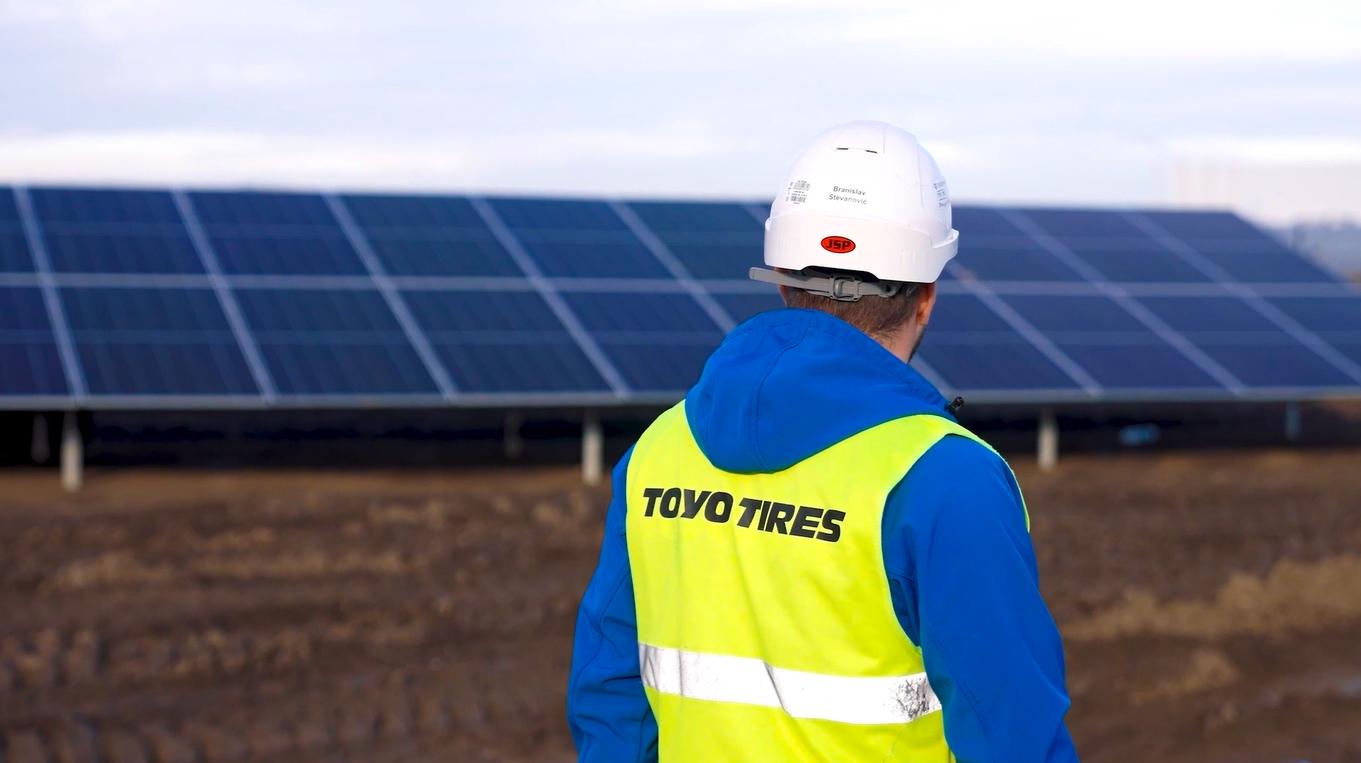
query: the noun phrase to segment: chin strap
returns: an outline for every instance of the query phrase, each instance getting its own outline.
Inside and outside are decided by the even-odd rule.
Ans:
[[[811,269],[795,272],[783,272],[762,268],[752,267],[749,271],[749,279],[799,289],[815,295],[825,296],[838,301],[858,301],[864,296],[892,297],[906,289],[909,294],[916,285],[907,285],[901,282],[887,281],[869,282],[853,276],[825,275]]]

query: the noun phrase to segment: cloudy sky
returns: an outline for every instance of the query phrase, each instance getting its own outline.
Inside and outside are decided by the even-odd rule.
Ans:
[[[654,196],[768,196],[801,143],[827,125],[854,118],[882,118],[914,131],[938,157],[957,198],[982,201],[1162,203],[1225,169],[1263,178],[1271,204],[1312,209],[1306,195],[1361,210],[1361,3],[1324,0],[1262,3],[1147,0],[1141,3],[1047,2],[812,2],[800,0],[403,1],[0,0],[0,179],[19,181],[589,193]],[[1270,191],[1309,184],[1313,194]]]

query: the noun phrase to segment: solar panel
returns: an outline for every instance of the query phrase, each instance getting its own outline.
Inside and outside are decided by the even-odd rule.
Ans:
[[[1072,282],[1085,280],[1079,273],[1034,242],[1026,239],[993,239],[978,241],[962,238],[958,258],[948,266],[947,270],[955,276],[987,281],[1059,281]]]
[[[1127,215],[1119,211],[1030,208],[1018,210],[1049,234],[1061,240],[1068,241],[1124,239],[1148,239],[1147,234],[1128,219]]]
[[[559,201],[502,198],[489,200],[490,205],[517,237],[523,247],[545,275],[552,277],[583,278],[588,277],[613,278],[672,278],[665,267],[643,244],[622,219],[607,203],[599,201]]]
[[[1130,283],[1151,282],[1167,282],[1182,283],[1211,281],[1210,277],[1188,263],[1178,255],[1165,247],[1150,240],[1134,245],[1109,244],[1088,242],[1073,249],[1075,254],[1109,281]]]
[[[1152,330],[1132,313],[1107,296],[1089,296],[1011,295],[1003,299],[1031,324],[1042,332],[1104,387],[1115,389],[1214,389],[1224,386],[1195,361]]]
[[[628,206],[646,223],[695,279],[746,279],[749,268],[763,265],[763,226],[745,205],[732,203],[658,202],[630,202]]]
[[[234,292],[281,396],[361,396],[438,394],[438,388],[381,295],[374,289],[282,289],[246,288]]]
[[[1361,301],[1355,295],[1339,295],[1331,296],[1307,297],[1275,297],[1268,300],[1270,304],[1313,333],[1353,363],[1361,366]]]
[[[784,303],[773,288],[759,293],[721,293],[712,295],[716,302],[737,322],[742,322],[759,313],[784,308]]]
[[[1284,283],[1334,283],[1336,279],[1317,266],[1305,260],[1275,241],[1263,237],[1253,241],[1231,241],[1213,240],[1190,243],[1200,257],[1226,273],[1233,279],[1243,282],[1259,284]]]
[[[922,359],[955,390],[994,390],[1005,389],[1025,391],[1048,390],[1077,391],[1080,386],[1074,379],[980,299],[966,294],[951,294],[938,302],[921,350]]]
[[[164,191],[88,189],[39,188],[30,190],[34,212],[53,270],[66,273],[169,274],[204,273],[204,268],[170,194]]]
[[[460,391],[493,393],[534,392],[610,391],[605,381],[541,295],[532,291],[479,292],[469,291],[422,290],[405,292],[403,297]]]
[[[686,294],[670,293],[639,294],[635,293],[571,292],[562,295],[632,390],[646,392],[672,392],[686,389],[696,380],[709,353],[722,337],[722,331],[693,298]]]
[[[466,198],[452,197],[376,195],[344,195],[342,200],[369,242],[387,274],[395,276],[493,276],[518,277],[524,275]]]
[[[116,396],[250,396],[259,395],[247,365],[214,292],[206,289],[66,287],[60,290],[61,300],[90,395]]]
[[[0,187],[0,273],[29,272],[34,271],[34,265],[23,231],[13,189]]]
[[[193,208],[209,239],[224,272],[229,274],[280,275],[366,275],[367,271],[322,197],[314,194],[249,192],[194,192],[189,195]]]
[[[63,396],[69,392],[53,332],[41,292],[37,288],[23,287],[0,287],[0,396]]]
[[[964,205],[952,207],[952,226],[961,232],[961,241],[972,238],[977,239],[1019,239],[1028,241],[1029,237],[997,209]]]
[[[1222,272],[1225,279],[1253,283],[1331,283],[1337,280],[1317,266],[1286,248],[1280,241],[1247,223],[1237,216],[1221,212],[1163,212],[1142,213],[1140,217],[1189,251],[1188,256],[1214,272]]]
[[[1140,297],[1139,301],[1165,322],[1182,333],[1209,356],[1250,387],[1345,387],[1357,384],[1346,372],[1298,340],[1243,299],[1231,296],[1161,297]]]
[[[763,205],[728,202],[463,197],[434,195],[305,193],[42,188],[0,191],[0,396],[11,405],[47,406],[86,387],[80,406],[177,405],[191,399],[288,405],[422,405],[544,402],[656,401],[677,396],[694,382],[727,324],[782,305],[776,291],[747,282],[747,269],[761,263]],[[944,276],[919,365],[948,392],[1016,402],[1117,399],[1287,397],[1361,392],[1361,296],[1238,217],[1224,213],[1123,210],[1021,209],[961,206],[953,211],[963,248]]]

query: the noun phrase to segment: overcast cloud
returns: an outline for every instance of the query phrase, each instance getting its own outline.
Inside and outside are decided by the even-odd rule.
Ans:
[[[883,118],[916,132],[938,157],[958,199],[1037,202],[1152,203],[1164,201],[1173,167],[1188,160],[1361,169],[1361,3],[1313,0],[1268,4],[1153,0],[1135,5],[1079,2],[825,3],[767,0],[611,0],[607,2],[302,2],[254,0],[214,3],[179,0],[0,0],[0,179],[25,182],[154,183],[612,194],[763,197],[771,193],[798,146],[826,125],[853,118]]]

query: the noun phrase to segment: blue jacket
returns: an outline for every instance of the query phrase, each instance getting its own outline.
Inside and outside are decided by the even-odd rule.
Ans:
[[[883,556],[895,611],[906,635],[922,648],[929,681],[942,702],[947,741],[961,763],[1076,761],[1076,753],[1063,719],[1068,707],[1061,638],[1040,594],[1036,562],[1017,485],[1004,461],[986,448],[961,436],[948,436],[921,457],[889,496],[883,519]],[[732,472],[759,473],[781,470],[855,433],[896,417],[924,413],[949,417],[944,398],[929,382],[859,330],[825,313],[806,310],[779,310],[759,315],[734,329],[710,358],[686,400],[687,418],[699,446],[715,466]],[[625,539],[625,480],[631,449],[616,466],[599,563],[579,609],[567,701],[570,727],[583,763],[639,763],[656,760],[658,730],[640,682],[634,599]]]

